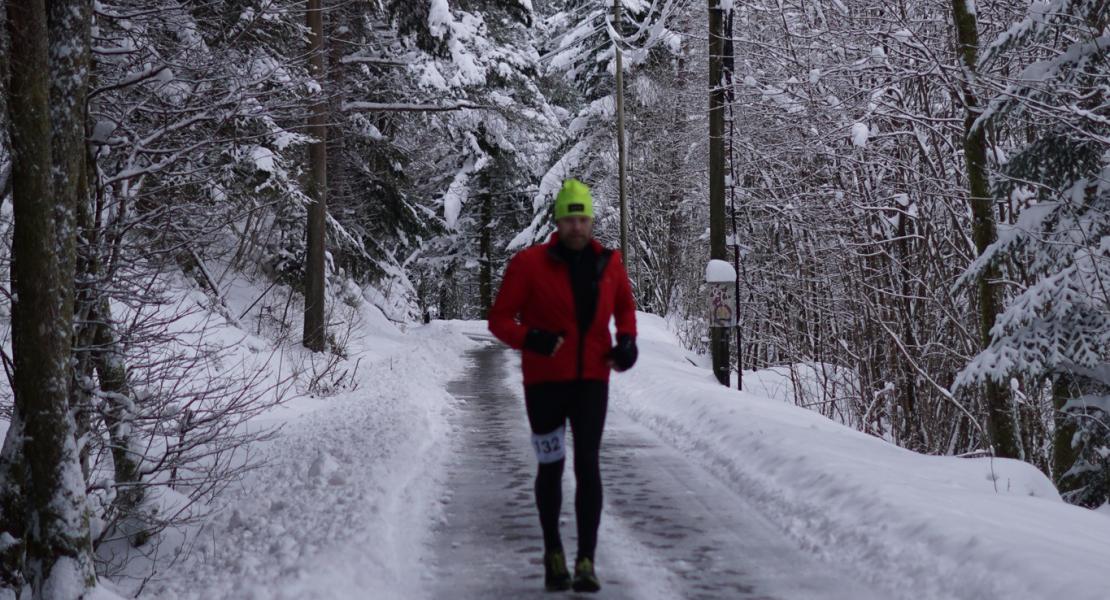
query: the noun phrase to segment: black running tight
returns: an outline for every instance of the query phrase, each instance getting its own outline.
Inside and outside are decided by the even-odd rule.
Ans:
[[[607,408],[607,381],[573,381],[534,384],[525,386],[526,409],[533,434],[547,434],[566,424],[568,420],[573,434],[574,466],[577,485],[575,503],[578,538],[578,557],[593,559],[602,508],[602,485],[599,464],[599,451]],[[558,523],[562,500],[562,477],[565,460],[539,465],[535,486],[536,501],[544,536],[545,551],[562,550]]]

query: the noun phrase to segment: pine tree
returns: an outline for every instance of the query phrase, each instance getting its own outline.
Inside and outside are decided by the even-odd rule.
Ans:
[[[999,36],[983,56],[986,66],[1006,52],[1020,53],[1033,59],[1018,76],[998,85],[998,94],[976,126],[980,128],[1022,119],[1036,132],[1007,159],[992,192],[999,201],[1027,204],[1014,225],[1006,229],[968,271],[964,278],[978,276],[1002,264],[1022,265],[1034,279],[1009,304],[991,329],[990,345],[960,373],[959,384],[983,381],[1005,382],[1015,376],[1050,386],[1056,412],[1053,474],[1067,500],[1092,508],[1110,500],[1110,293],[1110,117],[1105,109],[1110,95],[1110,57],[1105,50],[1105,33],[1110,17],[1100,0],[1060,0],[1033,5],[1027,17]]]
[[[981,255],[996,238],[996,225],[992,199],[989,194],[989,176],[987,168],[987,142],[985,129],[973,126],[980,110],[976,86],[979,40],[977,15],[973,4],[969,5],[965,0],[951,0],[960,64],[965,126],[963,140],[970,203],[973,216],[972,232],[977,250]],[[1018,459],[1022,454],[1017,438],[1012,407],[1005,381],[989,380],[985,382],[988,428],[995,453],[999,456]],[[991,328],[995,322],[999,307],[997,284],[997,273],[991,266],[980,272],[976,283],[978,304],[980,337],[984,346],[989,343]]]
[[[616,198],[618,167],[613,161],[596,159],[608,156],[611,148],[616,148],[616,102],[615,95],[616,43],[622,44],[622,65],[626,74],[668,52],[670,44],[679,39],[667,28],[680,3],[675,0],[660,3],[624,2],[619,29],[610,33],[612,4],[590,0],[557,0],[538,7],[543,86],[551,101],[569,112],[560,128],[560,136],[533,200],[532,222],[510,242],[510,248],[515,249],[546,238],[553,228],[549,216],[550,208],[563,180],[569,176],[581,179],[595,188],[598,202],[595,231],[604,238],[619,229],[619,216]],[[612,209],[602,191],[612,188]],[[626,93],[629,103],[634,95],[630,88]]]
[[[429,162],[437,167],[429,176],[439,187],[437,212],[442,211],[420,261],[427,295],[441,290],[440,316],[483,315],[492,303],[496,268],[504,262],[507,242],[534,213],[530,201],[551,152],[559,118],[537,81],[540,69],[534,15],[524,3],[475,0],[451,3],[446,9],[428,14],[429,54],[424,58],[422,86],[428,93],[446,95],[479,108],[428,115],[427,121],[446,143],[428,151]]]

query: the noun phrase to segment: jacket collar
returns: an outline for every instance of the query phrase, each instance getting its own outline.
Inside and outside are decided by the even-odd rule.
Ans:
[[[545,244],[549,255],[553,253],[556,246],[559,242],[558,232],[554,231],[550,236],[548,240]],[[605,254],[606,248],[595,238],[591,237],[590,244],[598,256]]]
[[[599,279],[609,263],[614,251],[605,247],[595,238],[591,238],[590,245],[594,250],[597,257],[596,264],[596,275]],[[547,243],[544,244],[545,252],[549,259],[560,262],[565,262],[557,251],[557,245],[559,242],[558,233],[553,231]]]

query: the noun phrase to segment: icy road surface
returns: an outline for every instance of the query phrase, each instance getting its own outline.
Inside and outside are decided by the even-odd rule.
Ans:
[[[602,593],[583,597],[643,599],[712,598],[779,600],[827,599],[864,600],[883,597],[847,579],[791,543],[740,494],[613,407],[611,402],[601,453],[605,501],[596,560]],[[473,365],[465,378],[452,383],[448,390],[462,402],[448,475],[444,522],[436,528],[434,540],[435,565],[429,574],[432,598],[552,598],[543,591],[542,540],[532,490],[535,466],[518,375],[519,358],[488,337],[484,346],[469,352]],[[573,455],[569,455],[564,480],[562,537],[570,561],[575,549]]]

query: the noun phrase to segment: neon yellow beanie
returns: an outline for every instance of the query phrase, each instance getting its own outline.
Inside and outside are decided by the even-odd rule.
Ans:
[[[579,180],[571,178],[564,181],[563,185],[556,198],[554,208],[554,216],[555,220],[570,216],[585,216],[593,218],[594,214],[593,200],[589,188]]]

